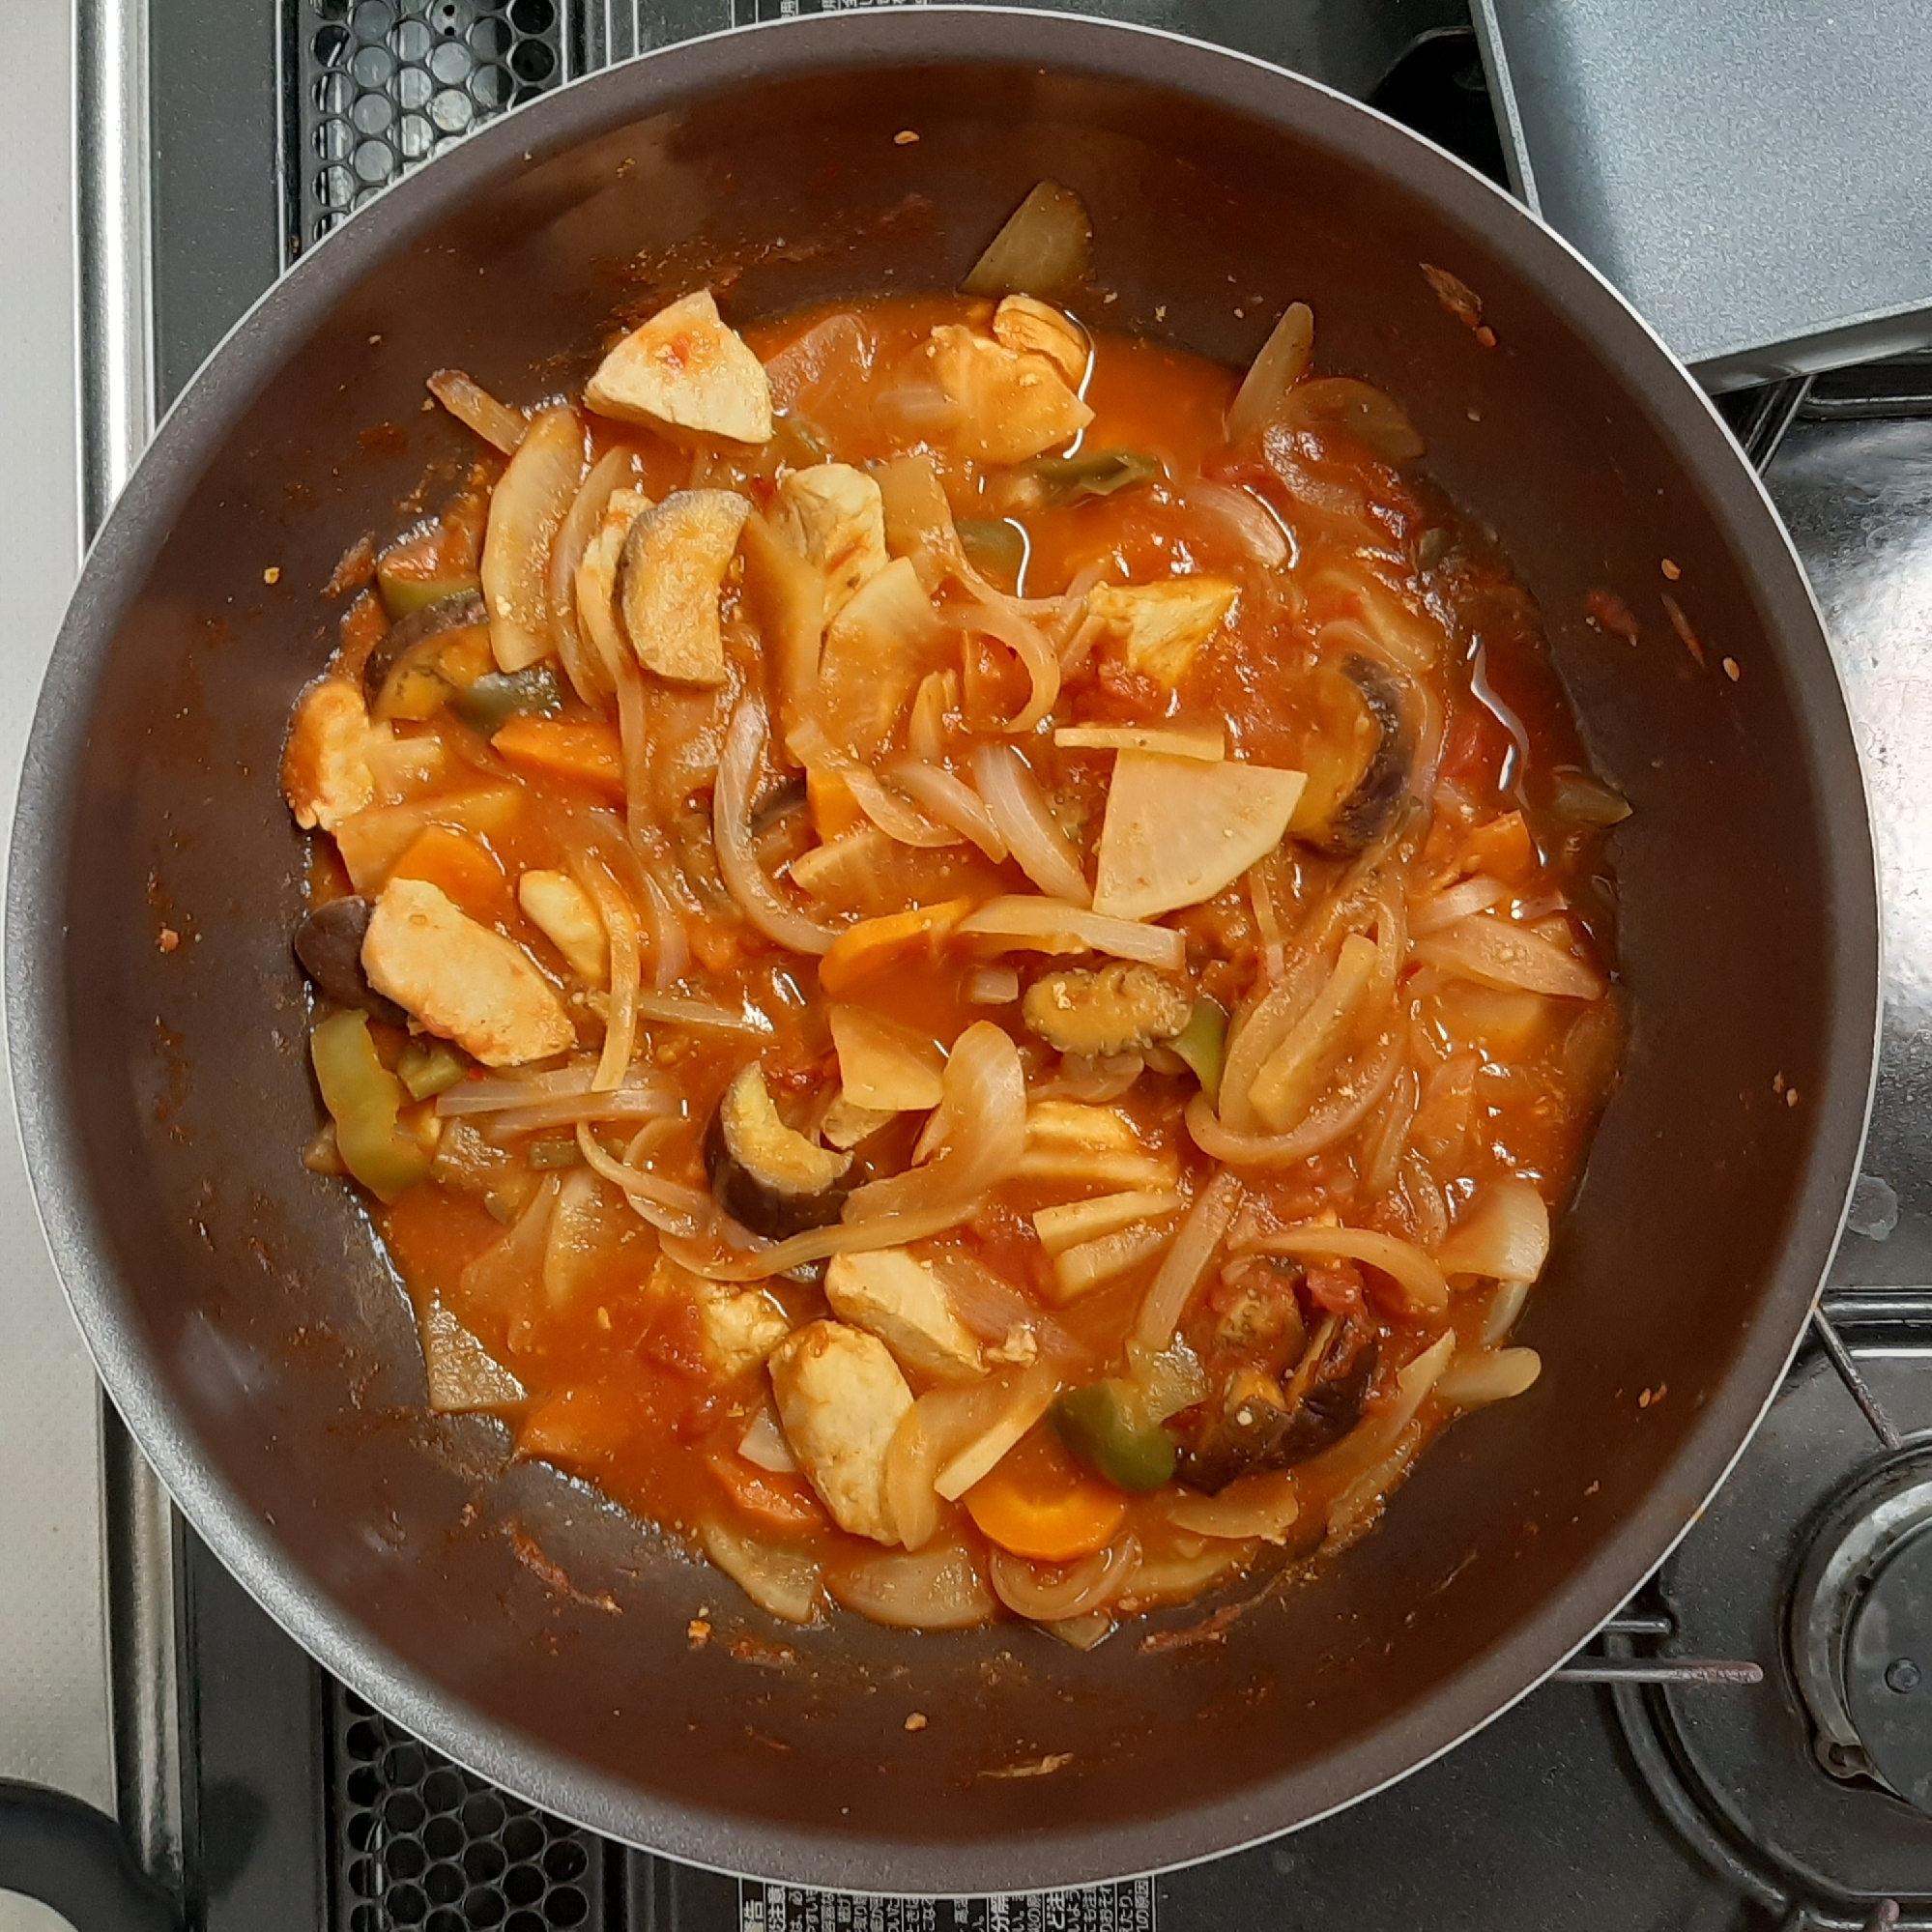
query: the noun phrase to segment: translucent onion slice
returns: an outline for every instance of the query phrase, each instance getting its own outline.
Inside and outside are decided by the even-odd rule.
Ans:
[[[584,1122],[619,1121],[633,1122],[665,1118],[671,1110],[655,1094],[625,1089],[538,1101],[528,1107],[500,1110],[484,1117],[483,1134],[491,1142],[502,1145],[528,1133]]]
[[[445,1117],[461,1117],[533,1106],[537,1103],[589,1095],[595,1065],[586,1063],[535,1074],[466,1081],[437,1096],[436,1112]],[[671,1112],[678,1106],[678,1097],[662,1077],[649,1069],[634,1069],[622,1082],[621,1092],[634,1096],[652,1112]]]
[[[1542,1364],[1536,1349],[1519,1346],[1504,1348],[1479,1348],[1460,1355],[1441,1374],[1434,1391],[1441,1399],[1460,1407],[1475,1407],[1514,1398],[1526,1392],[1540,1378]]]
[[[587,1165],[636,1202],[641,1199],[683,1217],[686,1224],[711,1210],[710,1198],[702,1191],[668,1179],[626,1162],[619,1162],[600,1145],[587,1123],[578,1123],[577,1141]]]
[[[1481,1186],[1472,1202],[1457,1219],[1437,1252],[1437,1263],[1446,1276],[1474,1275],[1504,1282],[1535,1283],[1543,1270],[1551,1241],[1547,1205],[1534,1184],[1513,1175]]]
[[[608,688],[599,652],[585,640],[579,623],[576,591],[577,571],[591,541],[597,533],[612,492],[633,480],[633,461],[628,449],[619,447],[611,448],[592,466],[578,490],[552,544],[548,569],[549,610],[561,662],[578,696],[591,706],[601,706]]]
[[[955,1546],[866,1557],[831,1573],[826,1585],[838,1602],[877,1623],[913,1629],[960,1629],[990,1622],[997,1613],[998,1604],[965,1548]]]
[[[917,849],[937,850],[961,844],[961,833],[948,824],[937,824],[885,786],[870,767],[855,764],[839,765],[839,773],[863,814],[894,842]]]
[[[1090,907],[1092,897],[1078,852],[1054,820],[1032,773],[1013,747],[1001,744],[981,744],[973,754],[972,764],[977,790],[1015,860],[1044,894],[1081,908]]]
[[[466,373],[452,368],[434,371],[425,384],[432,395],[447,411],[505,456],[514,453],[531,425],[524,414],[504,404]]]
[[[1030,732],[1051,711],[1059,694],[1062,678],[1060,659],[1050,641],[1017,605],[1017,600],[1003,597],[981,596],[960,616],[963,627],[987,633],[1014,651],[1028,675],[1032,686],[1027,703],[1002,726],[1005,731],[1016,734]]]
[[[554,541],[582,484],[586,469],[583,427],[574,411],[562,406],[540,411],[491,495],[480,569],[492,650],[501,671],[521,671],[553,654],[558,645],[549,595],[548,565]]]
[[[1472,914],[1486,910],[1510,897],[1509,888],[1499,880],[1480,876],[1413,901],[1409,918],[1410,932],[1419,938],[1440,931]]]
[[[1275,415],[1287,391],[1306,375],[1312,359],[1313,317],[1308,304],[1296,302],[1285,310],[1250,366],[1226,418],[1226,432],[1229,442],[1240,442],[1264,426]]]
[[[1274,1233],[1245,1244],[1242,1252],[1352,1259],[1374,1268],[1394,1280],[1404,1292],[1410,1312],[1438,1312],[1447,1308],[1450,1294],[1443,1271],[1429,1255],[1413,1243],[1375,1230],[1352,1227],[1309,1226]]]
[[[705,1029],[750,1034],[770,1034],[774,1029],[772,1021],[761,1011],[748,1006],[736,1012],[711,1001],[688,996],[654,992],[638,994],[635,1003],[639,1020],[655,1021]]]
[[[979,793],[937,761],[911,756],[895,759],[885,768],[885,776],[926,813],[930,819],[964,835],[996,863],[1008,857],[1008,845]]]
[[[1378,1406],[1371,1407],[1352,1431],[1334,1447],[1302,1466],[1303,1479],[1312,1489],[1375,1468],[1393,1450],[1450,1364],[1458,1343],[1455,1330],[1447,1330],[1398,1372],[1394,1394]],[[1405,1458],[1387,1473],[1390,1480],[1405,1465]]]
[[[1190,1300],[1210,1268],[1242,1197],[1239,1180],[1224,1168],[1200,1192],[1145,1296],[1136,1321],[1134,1341],[1157,1352],[1167,1349]]]
[[[1433,935],[1415,948],[1416,956],[1452,974],[1508,990],[1517,989],[1553,996],[1595,1000],[1606,991],[1603,979],[1593,969],[1550,938],[1489,913],[1476,913]]]
[[[1330,1096],[1288,1133],[1273,1136],[1245,1134],[1227,1127],[1214,1112],[1201,1092],[1190,1099],[1185,1117],[1191,1137],[1204,1153],[1236,1167],[1277,1167],[1292,1165],[1326,1150],[1357,1129],[1388,1095],[1403,1066],[1404,1043],[1399,1030],[1385,1035],[1370,1052],[1359,1058]]]
[[[713,1519],[704,1524],[699,1535],[707,1557],[761,1608],[785,1621],[806,1626],[819,1620],[822,1608],[820,1565],[805,1551],[779,1547],[741,1535]]]
[[[608,941],[610,995],[602,1053],[591,1084],[593,1093],[617,1090],[630,1064],[636,1041],[636,1003],[640,985],[642,965],[637,916],[625,893],[599,854],[588,851],[571,854],[572,872],[595,904]]]
[[[961,936],[1006,939],[1014,945],[1050,952],[1094,951],[1178,971],[1186,965],[1185,936],[1177,930],[1096,914],[1057,898],[1012,894],[987,902],[963,920],[955,930]]]
[[[1070,1566],[1040,1566],[993,1545],[989,1554],[989,1578],[995,1592],[1010,1610],[1034,1622],[1056,1623],[1103,1610],[1118,1597],[1141,1560],[1139,1541],[1130,1534]]]
[[[1213,1496],[1186,1490],[1168,1508],[1168,1521],[1194,1534],[1231,1541],[1254,1539],[1278,1543],[1285,1540],[1286,1531],[1297,1521],[1301,1509],[1293,1476],[1290,1471],[1262,1471],[1240,1477]]]
[[[1287,533],[1271,509],[1259,499],[1242,488],[1201,480],[1190,482],[1182,493],[1189,505],[1209,514],[1234,539],[1253,562],[1269,570],[1288,563],[1291,552]]]
[[[768,733],[764,706],[759,698],[748,693],[738,704],[726,737],[714,791],[713,832],[719,871],[729,891],[751,923],[780,945],[817,956],[828,951],[837,935],[784,902],[759,863],[752,843],[750,823],[751,788]]]

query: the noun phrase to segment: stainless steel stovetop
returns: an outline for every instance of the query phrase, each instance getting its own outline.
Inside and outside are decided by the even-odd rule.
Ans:
[[[1057,1901],[981,1901],[842,1918],[837,1903],[667,1866],[506,1802],[360,1707],[289,1646],[181,1528],[101,1403],[44,1255],[11,1124],[0,1132],[0,1773],[43,1780],[117,1813],[141,1859],[207,1930],[583,1925],[685,1932],[822,1924],[1459,1927],[1646,1931],[1932,1925],[1932,401],[1911,365],[1754,391],[1732,416],[1797,540],[1824,610],[1866,759],[1890,921],[1883,1060],[1867,1163],[1815,1337],[1725,1491],[1664,1570],[1572,1667],[1459,1750],[1377,1799],[1269,1847],[1155,1882]],[[163,407],[241,308],[292,258],[423,153],[523,97],[666,38],[796,10],[800,0],[83,0],[80,11],[15,0],[0,116],[10,184],[11,355],[0,369],[17,460],[0,471],[0,525],[13,551],[12,705],[0,716],[0,795],[11,799],[29,706],[80,551]],[[1088,0],[1088,9],[1197,33],[1315,73],[1405,118],[1500,175],[1516,156],[1499,144],[1465,0]],[[0,1932],[46,1920],[0,1893]]]

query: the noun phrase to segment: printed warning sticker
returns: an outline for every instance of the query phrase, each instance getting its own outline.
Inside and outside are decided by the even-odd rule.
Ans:
[[[740,1881],[738,1932],[1158,1932],[1154,1881],[1141,1879],[1117,1884],[1037,1893],[950,1898],[904,1898],[826,1892]]]

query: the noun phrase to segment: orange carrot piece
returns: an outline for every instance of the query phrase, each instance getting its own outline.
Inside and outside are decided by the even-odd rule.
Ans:
[[[1115,1487],[1080,1468],[1043,1430],[1036,1429],[971,1489],[962,1499],[977,1526],[989,1540],[1016,1555],[1043,1562],[1067,1562],[1104,1547],[1117,1532],[1126,1513],[1126,1499]]]
[[[855,828],[865,820],[848,782],[833,769],[808,769],[806,781],[808,801],[814,826],[822,843],[826,843]]]
[[[752,1466],[728,1449],[720,1449],[706,1458],[708,1469],[740,1511],[765,1528],[786,1533],[829,1528],[829,1517],[803,1476],[763,1470]]]
[[[476,837],[443,824],[426,825],[407,846],[389,878],[418,879],[434,884],[470,916],[487,924],[507,915],[511,908],[504,867],[492,851]]]
[[[518,716],[504,724],[491,740],[494,749],[513,764],[585,784],[621,802],[625,794],[619,733],[615,727],[603,722]]]
[[[936,959],[942,943],[972,908],[973,900],[963,898],[861,921],[843,933],[820,961],[820,982],[826,995],[839,995],[892,965],[922,955]]]
[[[1478,872],[1494,878],[1507,884],[1525,884],[1538,869],[1538,855],[1524,817],[1518,810],[1493,819],[1470,831],[1465,842],[1465,862]]]

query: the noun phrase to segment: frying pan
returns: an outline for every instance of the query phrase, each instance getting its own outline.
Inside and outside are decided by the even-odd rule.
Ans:
[[[682,1860],[823,1887],[1007,1892],[1139,1872],[1220,1853],[1354,1801],[1455,1745],[1558,1665],[1650,1572],[1714,1491],[1777,1386],[1828,1261],[1860,1149],[1874,1055],[1878,946],[1873,857],[1853,739],[1817,613],[1773,511],[1704,398],[1643,324],[1580,258],[1478,176],[1363,107],[1256,63],[1152,32],[1033,12],[919,9],[825,15],[681,45],[571,87],[471,138],[357,216],[245,318],[175,409],[94,547],[36,714],[13,851],[6,953],[13,1076],[45,1229],[103,1382],[192,1525],[271,1613],[336,1676],[437,1747],[568,1818]],[[951,286],[1027,187],[1046,176],[1081,192],[1099,236],[1089,316],[1240,363],[1291,298],[1313,303],[1323,364],[1383,384],[1415,417],[1435,479],[1492,525],[1536,594],[1596,760],[1636,807],[1616,837],[1631,1037],[1624,1075],[1522,1333],[1547,1366],[1530,1396],[1461,1423],[1425,1458],[1372,1535],[1309,1584],[1254,1604],[1210,1642],[1143,1643],[1200,1620],[1194,1605],[1081,1656],[1019,1626],[927,1637],[841,1618],[808,1632],[766,1625],[722,1579],[541,1466],[512,1464],[492,1424],[430,1418],[407,1309],[350,1194],[298,1165],[316,1113],[303,1057],[305,996],[286,945],[301,902],[302,848],[274,793],[288,701],[324,657],[333,618],[316,591],[360,533],[391,527],[426,465],[462,463],[466,435],[421,402],[426,372],[452,363],[519,400],[581,380],[616,309],[709,280],[739,322],[840,293]],[[1436,300],[1420,264],[1447,267],[1482,296],[1490,347]],[[1622,599],[1635,635],[1590,620],[1593,592]],[[1667,621],[1662,559],[1704,661]]]

